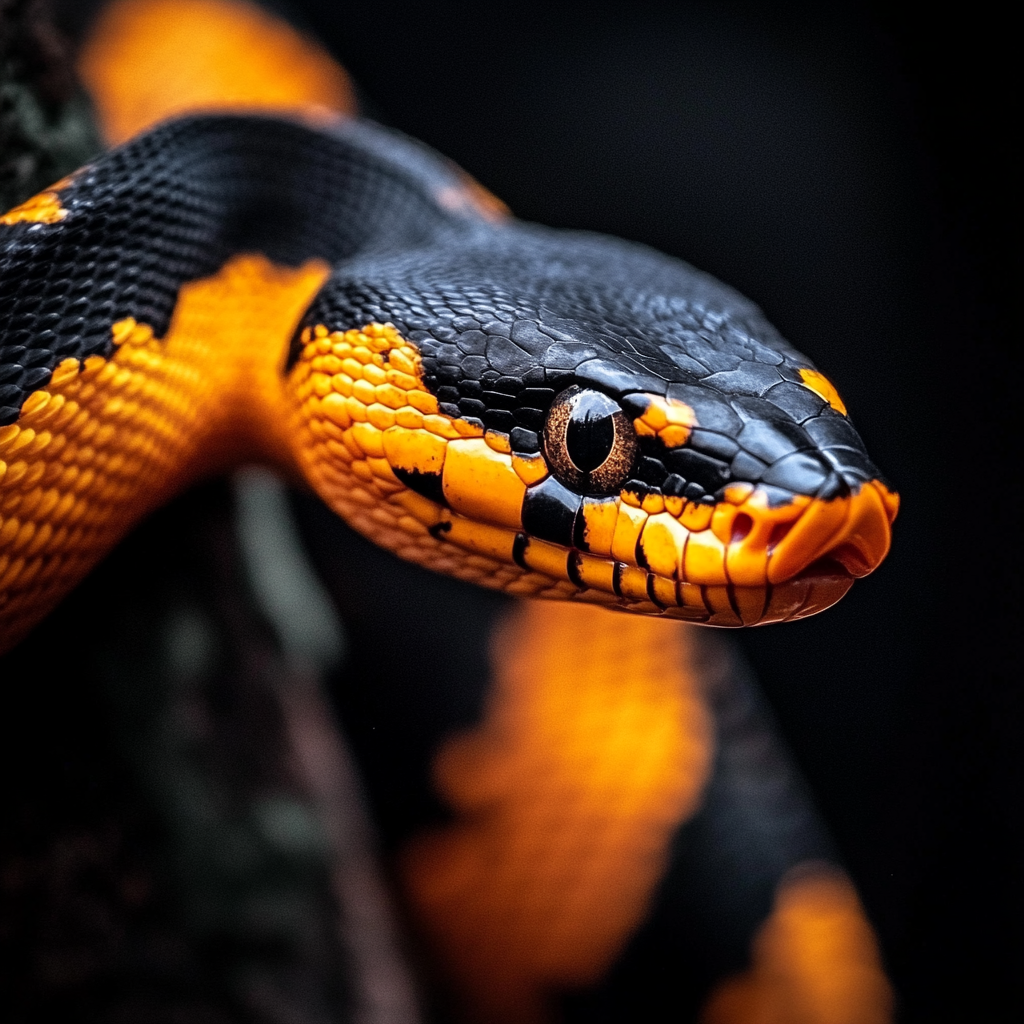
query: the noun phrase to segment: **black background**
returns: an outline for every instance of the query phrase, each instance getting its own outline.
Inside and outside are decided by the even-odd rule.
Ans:
[[[528,2],[513,4],[296,2],[283,6],[330,46],[359,86],[365,112],[431,144],[461,164],[526,219],[603,231],[652,244],[717,275],[758,301],[778,327],[835,381],[872,454],[904,498],[891,557],[830,612],[804,623],[748,632],[741,638],[877,926],[906,1021],[1016,1019],[1022,944],[1022,674],[1014,669],[1019,600],[1020,466],[1015,437],[1019,359],[1010,338],[1010,303],[1020,273],[1014,250],[1017,169],[1009,155],[1020,121],[1012,90],[1011,30],[974,6],[927,17],[882,6]]]

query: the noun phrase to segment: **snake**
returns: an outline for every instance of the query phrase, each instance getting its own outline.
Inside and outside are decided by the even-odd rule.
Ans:
[[[571,635],[577,621],[600,633],[607,609],[642,616],[633,630],[607,630],[654,648],[656,619],[730,628],[790,621],[826,610],[883,561],[900,499],[871,460],[834,383],[780,335],[754,303],[700,270],[635,243],[522,222],[454,164],[413,139],[352,114],[330,60],[263,14],[253,14],[256,36],[296,48],[287,62],[309,76],[268,99],[250,43],[244,51],[253,82],[226,97],[224,64],[215,91],[124,113],[106,102],[113,149],[0,217],[0,651],[14,647],[137,523],[193,481],[248,462],[265,463],[309,491],[358,534],[411,563],[518,598],[550,599],[569,611],[528,612],[539,652],[569,644],[604,650],[597,634]],[[131,62],[93,55],[93,91],[102,115],[106,96],[139,83]],[[450,754],[448,778],[455,779],[465,755]],[[237,18],[241,4],[207,4]],[[504,1019],[529,1019],[522,1006]]]

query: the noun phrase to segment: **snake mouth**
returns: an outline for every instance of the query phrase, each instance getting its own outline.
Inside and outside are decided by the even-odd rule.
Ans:
[[[700,624],[727,628],[762,625],[805,618],[825,610],[839,601],[849,590],[858,577],[832,555],[820,558],[782,583],[746,586],[733,583],[705,584],[665,579],[635,567],[610,562],[612,586],[611,592],[581,584],[579,572],[572,569],[582,560],[582,552],[569,552],[568,560],[570,581],[578,588],[571,596],[562,593],[539,596],[567,596],[571,599],[604,605],[642,614],[653,614]]]
[[[516,596],[571,600],[718,627],[753,626],[804,618],[827,609],[840,600],[858,578],[873,570],[883,558],[889,544],[889,514],[881,515],[874,531],[840,531],[826,544],[818,533],[816,545],[804,545],[805,563],[785,579],[771,581],[771,554],[766,551],[760,581],[749,583],[723,576],[703,577],[661,574],[648,566],[542,540],[516,530],[475,521],[407,490],[394,496],[397,505],[426,528],[420,542],[413,542],[411,532],[400,554],[413,561]],[[679,553],[678,565],[686,567],[684,553]]]

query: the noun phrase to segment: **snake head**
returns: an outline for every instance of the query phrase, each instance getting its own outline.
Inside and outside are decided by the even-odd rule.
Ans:
[[[306,312],[292,346],[287,375],[297,417],[297,458],[319,494],[358,531],[409,560],[513,594],[581,600],[714,625],[742,626],[803,617],[828,607],[883,561],[899,501],[872,464],[833,384],[776,332],[756,306],[710,277],[647,249],[608,239],[511,224],[409,254],[362,257],[334,275]]]

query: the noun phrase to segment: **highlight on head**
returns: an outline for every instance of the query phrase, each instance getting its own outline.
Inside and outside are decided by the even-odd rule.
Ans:
[[[659,395],[634,396],[628,424],[609,395],[579,403],[579,389],[558,397],[549,413],[562,446],[546,441],[542,452],[517,453],[507,433],[485,429],[478,419],[448,416],[425,383],[419,349],[391,324],[370,323],[362,328],[333,332],[323,325],[303,329],[298,358],[287,379],[296,407],[296,457],[318,493],[357,530],[408,560],[513,594],[571,599],[720,626],[751,625],[803,617],[827,608],[884,559],[899,499],[878,479],[826,498],[798,494],[780,504],[768,488],[736,482],[718,497],[642,492],[616,467],[612,486],[594,485],[592,477],[616,449],[620,434],[636,433],[682,444],[698,420],[681,402],[672,408]],[[567,434],[574,414],[581,432],[593,428],[594,437]],[[551,466],[575,452],[566,467]]]

